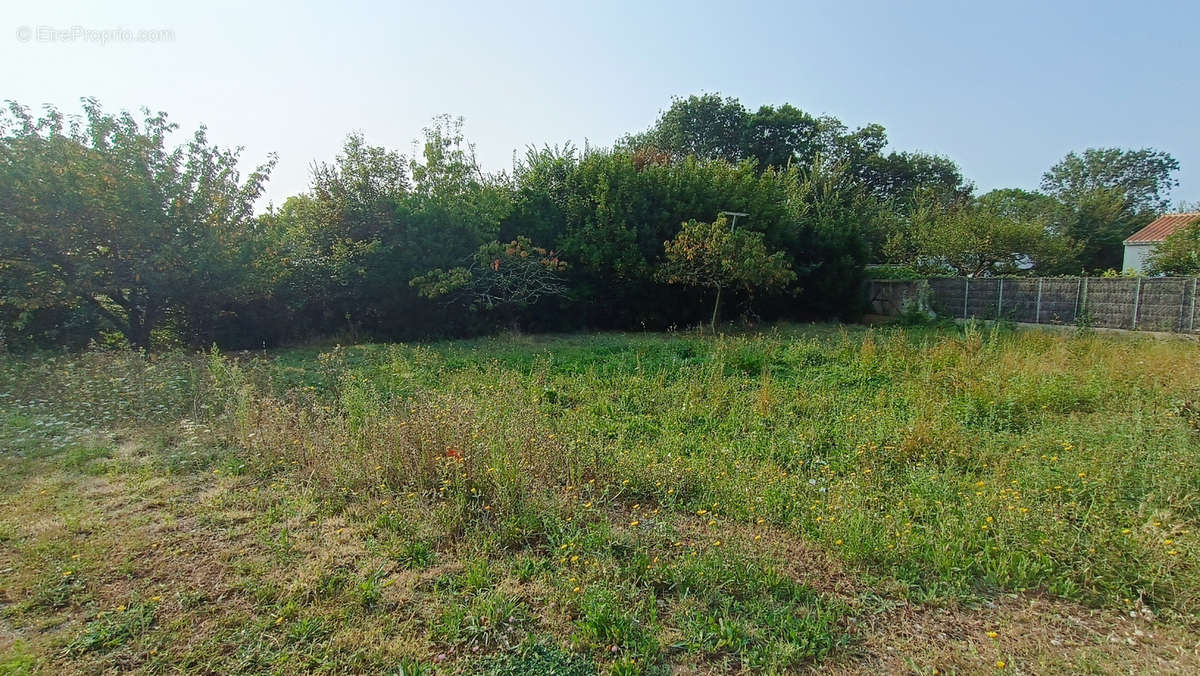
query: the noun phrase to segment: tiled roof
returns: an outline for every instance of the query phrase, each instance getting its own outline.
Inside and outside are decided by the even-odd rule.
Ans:
[[[1123,241],[1128,244],[1150,243],[1161,242],[1176,231],[1200,218],[1200,212],[1188,213],[1164,214]]]

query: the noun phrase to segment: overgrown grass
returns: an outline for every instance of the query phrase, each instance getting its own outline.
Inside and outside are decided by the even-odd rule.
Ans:
[[[1193,343],[1091,335],[1064,336],[967,328],[856,330],[814,326],[715,339],[682,335],[508,337],[417,346],[312,347],[258,355],[97,353],[9,358],[0,366],[7,475],[4,537],[18,566],[55,562],[55,579],[30,574],[9,614],[14,621],[100,608],[105,591],[61,575],[64,552],[34,552],[36,539],[15,523],[31,472],[47,465],[70,475],[143,482],[217,481],[228,492],[205,512],[178,504],[177,517],[243,523],[253,542],[223,559],[239,582],[224,602],[179,596],[179,613],[214,619],[203,639],[228,648],[199,663],[199,653],[151,654],[127,643],[145,633],[144,647],[189,633],[152,606],[87,622],[65,638],[54,660],[122,658],[211,669],[359,669],[415,673],[454,668],[515,674],[523,663],[570,672],[659,673],[681,664],[712,671],[786,671],[852,652],[858,625],[897,603],[975,603],[1003,593],[1041,594],[1117,611],[1148,609],[1188,626],[1200,609],[1195,528],[1200,513],[1200,349]],[[142,450],[130,458],[110,434],[130,435]],[[401,643],[370,640],[398,630],[411,638]]]

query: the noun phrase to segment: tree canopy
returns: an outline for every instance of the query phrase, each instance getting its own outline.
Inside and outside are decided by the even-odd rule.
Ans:
[[[81,345],[118,338],[136,346],[178,344],[256,347],[332,334],[409,338],[470,334],[505,326],[533,330],[658,328],[716,322],[734,306],[747,316],[804,318],[853,317],[861,307],[860,284],[867,263],[886,261],[934,275],[1063,274],[1118,266],[1121,241],[1164,208],[1179,163],[1162,151],[1103,149],[1072,153],[1045,173],[1041,191],[1002,189],[979,195],[950,157],[888,147],[886,130],[876,123],[852,129],[833,116],[812,114],[786,103],[750,110],[734,98],[705,94],[675,99],[648,130],[625,136],[612,148],[532,147],[506,173],[483,172],[460,118],[438,116],[421,134],[416,157],[370,143],[363,133],[351,133],[335,157],[312,163],[309,188],[255,214],[274,156],[242,176],[241,149],[214,145],[203,127],[184,137],[164,113],[107,113],[92,99],[74,117],[49,107],[39,116],[12,102],[0,119],[0,341],[9,346]],[[1164,248],[1155,269],[1182,275],[1193,238],[1181,233]],[[749,213],[733,228],[721,212]]]

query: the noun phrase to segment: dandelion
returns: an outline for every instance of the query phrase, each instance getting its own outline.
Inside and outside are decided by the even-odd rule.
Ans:
[[[995,631],[988,631],[986,635],[989,639],[994,639],[998,637],[998,633]]]

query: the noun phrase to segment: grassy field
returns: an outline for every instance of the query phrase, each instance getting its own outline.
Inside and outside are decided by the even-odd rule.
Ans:
[[[0,357],[0,671],[23,673],[174,672],[591,674],[787,672],[1195,672],[1200,670],[1200,348],[1193,342],[980,329],[861,329],[813,326],[718,338],[676,334],[510,337],[420,345],[313,346],[251,355],[110,352]]]

